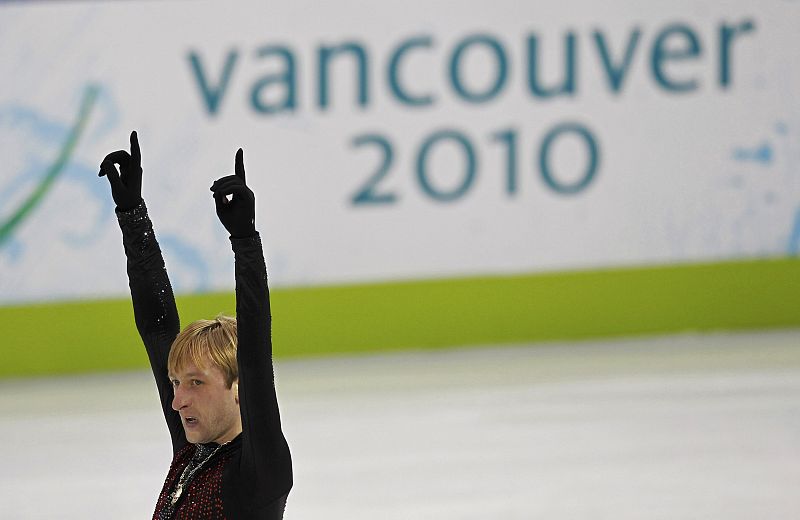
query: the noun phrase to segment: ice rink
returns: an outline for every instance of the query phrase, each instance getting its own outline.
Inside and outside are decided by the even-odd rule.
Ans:
[[[277,382],[285,432],[294,458],[295,484],[287,505],[286,520],[527,519],[717,519],[800,519],[800,330],[759,333],[722,334],[461,349],[276,362]],[[170,460],[170,445],[149,372],[0,382],[0,519],[149,519]]]

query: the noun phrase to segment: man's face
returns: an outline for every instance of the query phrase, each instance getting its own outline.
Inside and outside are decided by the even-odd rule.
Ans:
[[[190,361],[176,373],[169,373],[174,392],[172,406],[180,415],[187,440],[191,443],[202,443],[215,442],[221,444],[231,440],[242,431],[238,397],[238,386],[235,381],[231,388],[227,387],[223,373],[220,369],[208,361],[202,369]]]

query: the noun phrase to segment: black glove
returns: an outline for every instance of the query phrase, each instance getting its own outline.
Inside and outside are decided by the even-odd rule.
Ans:
[[[106,176],[111,186],[113,199],[119,211],[127,211],[139,205],[142,200],[141,191],[142,179],[141,156],[137,134],[134,130],[130,136],[131,154],[124,150],[118,150],[107,155],[101,163],[99,176]],[[118,174],[115,164],[119,164],[120,172]]]
[[[247,186],[245,180],[245,172],[243,162],[243,152],[241,148],[236,152],[235,163],[235,175],[231,175],[217,179],[211,187],[216,205],[216,211],[220,221],[233,238],[246,238],[255,235],[255,198],[253,193]]]

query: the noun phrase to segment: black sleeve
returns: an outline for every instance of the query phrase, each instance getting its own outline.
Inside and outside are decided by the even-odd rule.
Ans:
[[[123,212],[117,211],[117,218],[123,234],[123,242],[127,260],[127,269],[136,325],[145,346],[156,383],[163,411],[172,440],[173,452],[177,453],[187,442],[179,415],[171,407],[173,393],[167,370],[167,361],[171,345],[178,333],[180,325],[172,289],[169,281],[164,262],[143,200],[137,207]]]
[[[267,490],[270,496],[263,497],[268,501],[286,494],[292,486],[292,472],[290,451],[282,431],[274,380],[271,337],[271,318],[266,269],[260,237],[257,233],[254,237],[239,239],[231,238],[235,259],[237,330],[238,341],[237,356],[239,371],[239,398],[243,429],[241,471],[245,482],[252,483],[254,489]]]

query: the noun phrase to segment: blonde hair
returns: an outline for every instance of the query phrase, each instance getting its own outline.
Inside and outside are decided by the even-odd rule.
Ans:
[[[167,363],[169,373],[176,374],[190,362],[202,369],[208,368],[208,362],[220,369],[225,377],[229,389],[238,378],[238,367],[236,358],[237,338],[237,326],[235,318],[220,315],[212,320],[198,320],[185,327],[178,335],[172,344]]]

